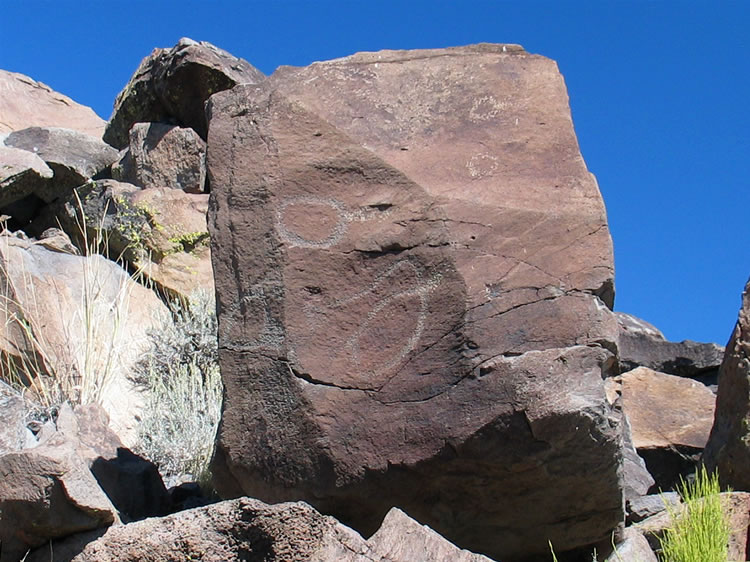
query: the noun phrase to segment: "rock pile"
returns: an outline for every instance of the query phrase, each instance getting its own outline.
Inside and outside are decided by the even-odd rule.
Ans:
[[[704,461],[736,489],[747,490],[747,292],[730,346],[667,341],[657,328],[629,314],[615,313],[612,247],[604,207],[595,179],[585,167],[573,130],[565,86],[554,62],[513,45],[480,45],[445,49],[362,53],[301,68],[281,67],[270,77],[213,45],[182,39],[174,48],[153,50],[119,95],[107,126],[92,111],[24,76],[0,71],[0,409],[0,561],[64,560],[237,559],[340,561],[528,561],[549,559],[549,542],[561,559],[617,549],[607,560],[655,560],[659,534],[672,522],[663,502],[680,512],[677,495],[655,495],[691,474],[707,443]],[[225,405],[212,468],[214,486],[225,501],[210,503],[194,482],[166,490],[156,466],[131,452],[145,400],[132,372],[168,296],[186,297],[197,288],[216,290]],[[31,412],[29,398],[62,373],[68,376],[67,396],[103,406],[60,406]],[[723,500],[735,530],[730,555],[745,560],[749,503],[741,491]],[[97,340],[86,339],[94,293],[104,299]],[[82,387],[84,370],[111,374],[92,388]],[[3,381],[31,388],[24,396]],[[81,342],[99,342],[81,356]]]

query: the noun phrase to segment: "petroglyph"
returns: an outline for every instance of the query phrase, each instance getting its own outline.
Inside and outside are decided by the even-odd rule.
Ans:
[[[325,249],[338,244],[345,235],[350,223],[356,221],[365,221],[388,216],[390,205],[361,207],[351,211],[341,202],[332,198],[324,198],[313,196],[295,196],[283,200],[278,207],[276,213],[276,225],[279,235],[283,241],[291,246],[299,247]],[[385,206],[385,211],[379,208]]]
[[[467,161],[466,166],[470,177],[474,179],[479,179],[487,176],[491,176],[498,167],[498,158],[487,153],[481,153],[473,156]]]
[[[436,272],[426,278],[420,266],[408,258],[395,262],[377,276],[367,288],[353,295],[336,300],[326,305],[305,305],[305,311],[315,328],[325,329],[319,320],[326,317],[326,311],[344,310],[351,307],[362,320],[348,337],[342,351],[348,355],[348,362],[354,366],[367,381],[375,379],[396,367],[416,348],[424,331],[429,309],[429,294],[439,286],[442,280],[442,274]],[[378,353],[374,362],[370,354],[363,352],[363,342],[369,332],[377,332],[379,325],[388,320],[388,308],[408,299],[416,299],[416,310],[406,312],[415,315],[413,329],[408,334],[388,334],[404,342],[394,350],[383,350]],[[365,310],[353,308],[359,303],[364,303],[375,294],[377,300]]]
[[[507,101],[498,101],[492,94],[475,99],[469,112],[470,119],[475,122],[483,121],[487,121],[497,116],[500,112],[508,109],[512,105]]]

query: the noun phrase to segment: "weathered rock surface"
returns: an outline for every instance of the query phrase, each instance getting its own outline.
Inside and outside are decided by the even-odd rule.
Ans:
[[[79,185],[110,167],[118,155],[117,151],[99,139],[74,130],[55,127],[33,127],[10,133],[4,140],[5,146],[21,149],[36,154],[53,170],[55,183],[73,187]],[[46,201],[51,201],[56,195],[39,194]]]
[[[46,217],[44,221],[60,223],[83,248],[84,242],[80,237],[81,209],[85,215],[89,241],[101,235],[107,242],[110,255],[119,257],[159,287],[171,294],[188,296],[198,288],[213,292],[213,275],[206,218],[209,194],[196,194],[168,188],[154,188],[142,189],[134,185],[113,180],[100,180],[77,189],[77,194],[54,212],[52,218]]]
[[[179,189],[191,193],[203,193],[205,183],[205,143],[194,130],[158,123],[136,123],[129,131],[129,147],[121,156],[112,171],[115,179],[137,185],[144,188],[161,187]]]
[[[27,409],[24,403],[23,397],[16,391],[0,379],[0,455],[11,452],[16,452],[22,449],[30,443],[30,437],[26,425],[26,413]]]
[[[117,97],[112,115],[104,133],[104,141],[121,150],[128,145],[130,128],[137,122],[160,122],[192,128],[205,140],[207,133],[207,125],[204,112],[204,104],[212,94],[229,89],[238,84],[258,83],[266,77],[245,60],[235,57],[209,43],[183,38],[172,49],[156,49],[143,60],[129,82]]]
[[[616,551],[609,556],[605,562],[659,562],[648,541],[643,534],[636,528],[631,527],[624,530],[623,540],[616,545]]]
[[[661,332],[652,325],[634,316],[620,312],[615,312],[620,327],[619,350],[619,360],[623,372],[642,366],[664,373],[699,379],[707,384],[713,384],[715,375],[724,355],[724,348],[714,343],[703,343],[687,340],[680,342],[667,341]]]
[[[704,462],[710,470],[718,469],[722,484],[740,490],[750,490],[750,290],[750,280],[742,293],[742,303],[737,322],[728,345],[720,370],[715,419],[704,455]]]
[[[165,307],[154,293],[132,281],[126,272],[116,264],[98,255],[82,257],[51,250],[41,242],[36,243],[6,234],[0,236],[0,286],[4,306],[0,308],[0,353],[14,361],[39,384],[44,377],[55,374],[65,392],[86,402],[99,398],[110,416],[113,429],[127,446],[133,442],[142,396],[127,378],[130,368],[147,343],[147,330],[152,327],[156,313],[164,313]],[[51,399],[62,401],[59,395]],[[48,388],[56,388],[47,381]]]
[[[681,504],[681,500],[677,492],[662,492],[662,493],[650,495],[645,495],[629,502],[627,506],[627,523],[637,523],[664,511],[668,506],[672,509],[676,508]]]
[[[61,127],[75,130],[101,139],[106,123],[91,108],[78,104],[70,98],[53,90],[48,86],[22,74],[0,70],[0,133],[4,133],[32,127]]]
[[[52,539],[109,525],[117,519],[115,508],[97,484],[85,461],[80,458],[74,443],[62,434],[57,434],[43,444],[31,449],[0,456],[0,539],[2,546],[0,562],[15,562],[23,557],[28,550],[42,545]]]
[[[492,562],[488,558],[458,549],[430,529],[419,524],[398,510],[391,510],[379,531],[368,541],[330,517],[323,516],[304,503],[269,505],[250,498],[240,498],[182,512],[160,519],[153,519],[111,528],[101,537],[87,545],[77,553],[75,538],[54,545],[55,561],[91,562],[161,560],[187,560],[198,559],[208,562],[222,562],[226,560],[271,560],[278,562],[410,562],[416,560],[423,562]],[[44,560],[45,552],[41,549],[30,556],[29,561]]]
[[[462,547],[508,561],[548,552],[548,539],[561,551],[607,539],[622,517],[620,417],[606,399],[602,379],[613,371],[618,326],[612,312],[612,251],[604,208],[593,176],[586,170],[574,135],[564,85],[554,63],[515,46],[481,45],[434,51],[365,53],[300,69],[283,69],[262,86],[239,86],[211,97],[208,162],[212,193],[210,226],[220,321],[220,354],[227,397],[215,466],[215,483],[224,495],[246,494],[269,501],[302,499],[366,533],[373,532],[394,504]]]
[[[45,185],[46,181],[53,177],[53,172],[38,155],[28,151],[0,145],[0,207],[4,207],[32,193],[40,186]]]
[[[667,491],[679,482],[680,475],[686,476],[693,471],[695,464],[707,442],[714,416],[715,396],[710,390],[700,383],[690,379],[657,372],[644,367],[640,367],[613,379],[614,383],[621,384],[623,410],[631,423],[633,443],[639,455],[645,460],[647,468],[656,481],[656,487]]]

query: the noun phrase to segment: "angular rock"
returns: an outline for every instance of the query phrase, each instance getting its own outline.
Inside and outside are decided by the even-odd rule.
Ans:
[[[648,541],[640,531],[636,528],[631,527],[626,529],[625,528],[623,540],[616,545],[615,552],[608,557],[605,562],[659,562]]]
[[[212,94],[229,89],[238,84],[253,84],[262,81],[266,77],[245,60],[235,57],[207,42],[197,42],[184,37],[172,49],[156,49],[143,60],[129,82],[117,97],[113,112],[104,134],[104,140],[119,149],[125,148],[128,144],[130,128],[137,122],[164,122],[194,129],[205,140],[207,135],[207,124],[204,112],[204,104]]]
[[[680,476],[686,476],[692,472],[707,441],[714,415],[715,396],[707,387],[693,380],[657,372],[642,366],[613,379],[621,384],[623,409],[631,423],[633,443],[639,455],[645,460],[647,468],[656,481],[656,488],[652,491],[672,489],[679,481]]]
[[[23,397],[16,391],[0,379],[0,456],[10,452],[16,452],[26,447],[30,442],[26,425],[26,421],[27,407],[24,402]]]
[[[681,500],[677,492],[664,492],[659,494],[647,495],[630,501],[627,506],[627,523],[636,523],[662,512],[667,509],[675,509],[681,504]]]
[[[738,490],[750,490],[750,280],[742,293],[742,303],[737,322],[728,345],[721,365],[715,417],[709,440],[704,453],[704,461],[709,470],[718,469],[722,485],[731,487]]]
[[[59,433],[45,443],[34,448],[0,456],[0,540],[2,544],[1,562],[14,562],[21,559],[29,549],[38,547],[53,539],[109,525],[117,520],[116,510],[99,486],[83,460],[79,458],[74,444],[63,435]]]
[[[69,194],[71,190],[108,169],[117,158],[118,152],[97,138],[69,129],[53,127],[32,127],[9,134],[4,142],[5,146],[27,151],[38,156],[54,173],[52,179],[40,178],[44,181],[34,182],[32,194],[47,203]],[[11,202],[7,197],[1,200],[6,204]],[[19,200],[20,196],[12,200]]]
[[[129,136],[130,140],[129,146],[113,169],[113,177],[118,180],[134,184],[144,188],[170,188],[179,189],[191,193],[203,193],[205,183],[205,142],[191,129],[156,123],[136,123],[130,130]]]
[[[198,288],[213,292],[213,275],[206,219],[208,204],[208,194],[196,194],[168,188],[155,188],[141,189],[133,185],[112,180],[100,180],[77,189],[77,194],[55,212],[53,218],[46,221],[59,223],[84,248],[86,242],[80,237],[81,210],[85,216],[89,241],[100,237],[107,241],[110,256],[117,256],[160,288],[170,294],[188,296]]]
[[[151,462],[135,454],[123,446],[119,438],[109,427],[109,418],[104,410],[97,404],[78,405],[74,411],[66,404],[61,410],[56,421],[57,431],[75,443],[78,458],[84,460],[99,486],[115,507],[121,520],[128,522],[149,517],[163,516],[170,512],[171,504],[170,498],[156,466]]]
[[[65,394],[76,402],[100,401],[110,416],[113,429],[126,445],[133,443],[142,396],[128,378],[129,370],[147,344],[147,331],[154,326],[156,313],[165,313],[166,308],[154,293],[134,282],[122,268],[99,255],[83,257],[50,250],[41,244],[6,235],[0,235],[0,264],[2,300],[6,306],[0,307],[0,353],[19,362],[28,383],[38,392],[43,384],[52,394],[52,403],[62,403]]]
[[[111,528],[100,538],[85,545],[87,536],[83,535],[76,546],[76,538],[54,544],[54,560],[95,561],[187,560],[199,559],[205,562],[222,562],[226,560],[273,560],[277,562],[394,562],[442,562],[448,560],[458,562],[492,562],[488,558],[460,550],[428,528],[420,525],[397,509],[391,510],[380,530],[368,541],[330,517],[323,516],[304,503],[289,503],[269,506],[251,498],[240,498],[182,512],[160,519],[153,519]],[[29,557],[28,562],[45,560],[50,550],[40,549]]]
[[[667,341],[661,332],[652,325],[634,316],[620,312],[616,312],[620,330],[619,346],[621,371],[625,372],[642,366],[661,372],[686,377],[696,378],[707,384],[714,384],[716,373],[724,354],[724,348],[714,343],[701,343],[688,340],[677,342]]]
[[[30,127],[61,127],[75,130],[101,139],[106,123],[91,108],[78,104],[70,98],[53,90],[48,86],[22,74],[0,70],[0,134]]]
[[[0,145],[0,207],[4,207],[29,195],[41,187],[46,185],[48,180],[53,177],[53,172],[38,155],[24,150]]]
[[[527,54],[518,46],[482,45],[446,50],[365,54],[280,72],[261,86],[239,86],[211,97],[208,163],[212,194],[209,223],[218,296],[220,352],[226,399],[214,469],[216,486],[225,495],[247,494],[269,501],[302,499],[365,533],[372,533],[393,504],[462,547],[510,561],[548,552],[549,539],[560,552],[606,539],[622,517],[620,416],[605,397],[602,379],[613,373],[618,325],[612,313],[612,251],[603,204],[593,177],[585,168],[573,131],[563,82],[552,60]]]

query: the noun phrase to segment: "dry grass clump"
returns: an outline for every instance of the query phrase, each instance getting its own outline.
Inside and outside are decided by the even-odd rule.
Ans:
[[[223,389],[218,365],[217,324],[213,296],[205,292],[196,292],[189,299],[173,301],[170,306],[171,318],[165,318],[160,328],[151,331],[152,346],[136,367],[136,379],[149,393],[136,447],[137,451],[157,464],[168,482],[187,473],[204,485],[209,479],[209,464],[213,451],[214,439],[220,418]]]

